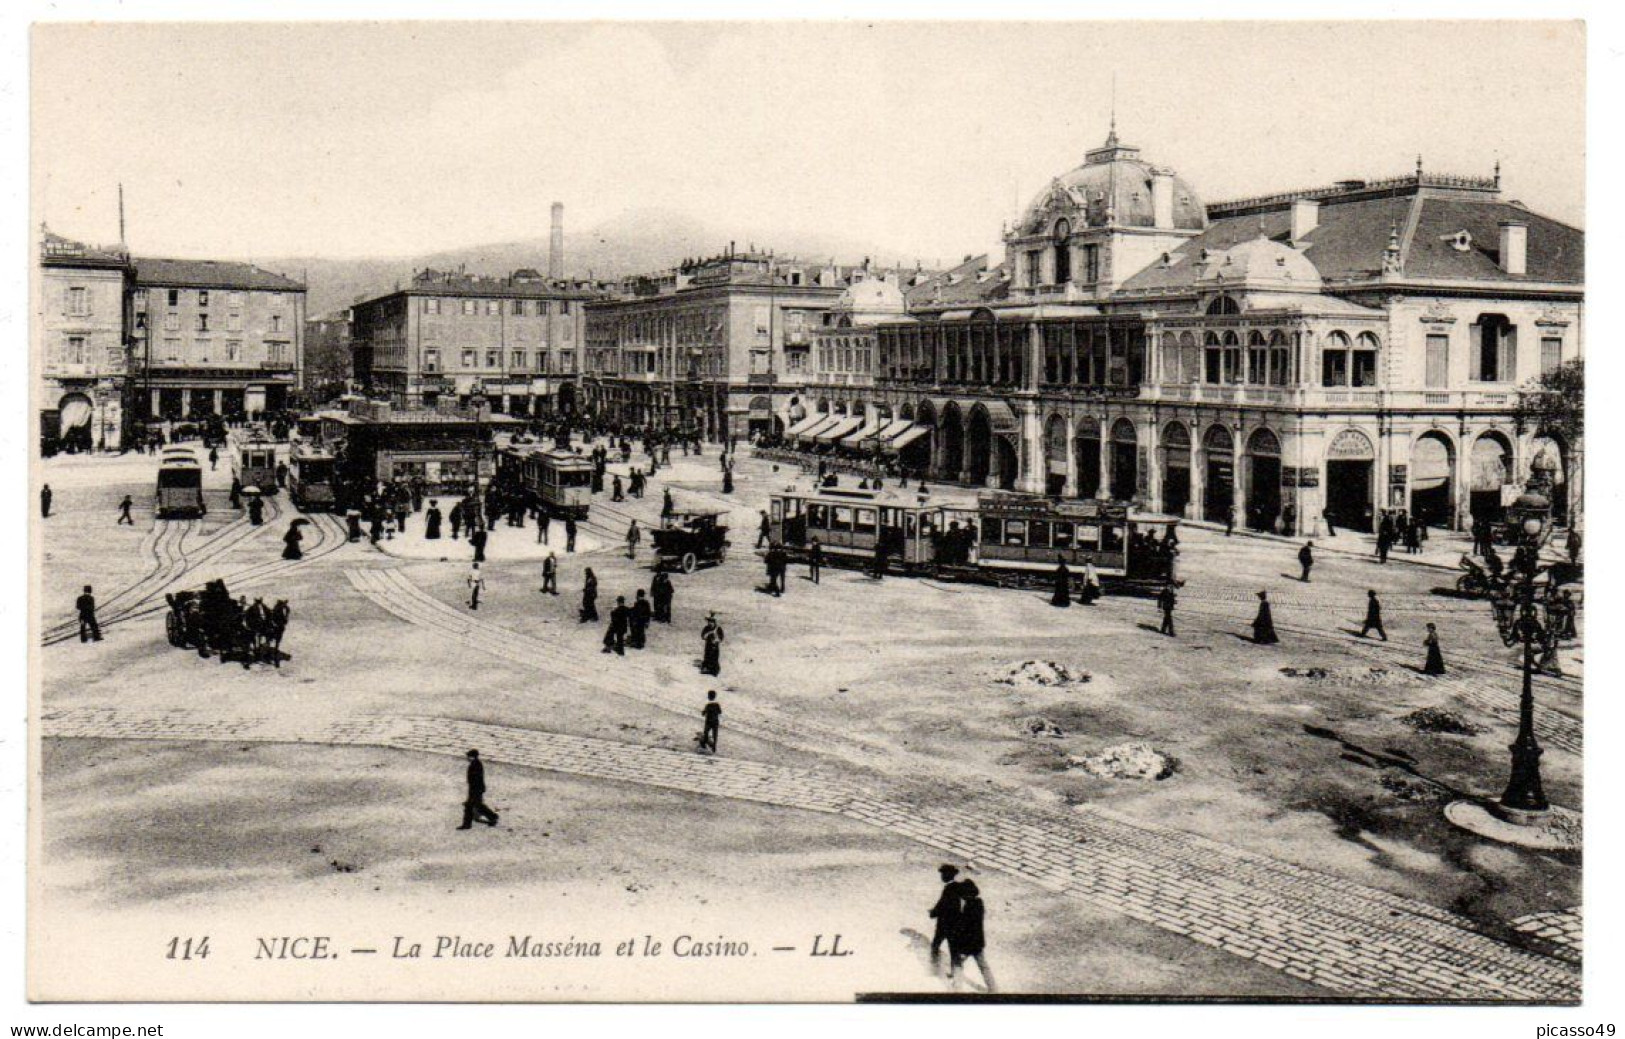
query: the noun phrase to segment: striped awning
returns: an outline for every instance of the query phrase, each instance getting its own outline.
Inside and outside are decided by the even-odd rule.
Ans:
[[[786,430],[785,436],[798,436],[820,422],[824,421],[830,416],[820,413],[807,416]]]
[[[929,433],[931,427],[916,425],[912,425],[885,443],[884,447],[886,451],[896,452]]]
[[[860,426],[863,422],[862,416],[846,416],[839,419],[835,424],[815,434],[813,438],[821,443],[832,443],[839,440]]]
[[[803,440],[810,439],[819,431],[833,426],[843,416],[831,415],[820,415],[815,422],[802,428],[796,435],[797,439]]]
[[[912,427],[913,423],[905,419],[899,419],[889,422],[873,435],[873,439],[883,444]]]
[[[872,422],[866,423],[859,429],[843,438],[842,446],[853,448],[859,448],[863,441],[871,437],[882,429],[887,424],[883,419]]]

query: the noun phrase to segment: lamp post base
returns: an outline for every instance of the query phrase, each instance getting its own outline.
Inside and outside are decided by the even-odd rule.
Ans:
[[[1493,808],[1494,812],[1505,821],[1514,825],[1526,827],[1533,827],[1546,825],[1551,816],[1551,807],[1536,809],[1522,809],[1509,807],[1503,804],[1496,804]]]
[[[1444,810],[1445,817],[1452,824],[1479,837],[1508,845],[1544,851],[1565,851],[1580,850],[1582,842],[1582,817],[1579,813],[1556,805],[1540,813],[1523,813],[1525,820],[1517,823],[1506,817],[1501,806],[1486,801],[1460,800],[1448,804]]]

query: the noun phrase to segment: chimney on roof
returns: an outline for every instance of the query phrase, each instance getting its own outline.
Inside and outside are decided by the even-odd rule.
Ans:
[[[1161,166],[1152,168],[1152,194],[1153,224],[1156,229],[1172,229],[1174,225],[1174,175],[1171,169]]]
[[[548,274],[549,280],[556,281],[563,278],[564,242],[563,217],[564,209],[562,202],[553,202],[551,209],[551,223]]]
[[[1314,231],[1318,225],[1318,211],[1321,203],[1312,199],[1293,199],[1291,206],[1291,240],[1294,245],[1302,242],[1310,232]]]
[[[1499,259],[1500,265],[1505,272],[1511,275],[1525,275],[1527,271],[1527,223],[1522,221],[1507,220],[1500,222]]]

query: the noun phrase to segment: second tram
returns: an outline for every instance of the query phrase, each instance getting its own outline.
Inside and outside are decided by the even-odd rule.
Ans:
[[[500,450],[497,456],[497,478],[506,484],[530,493],[553,516],[585,519],[590,508],[593,465],[589,459],[569,451],[530,445],[511,445]]]
[[[291,452],[288,476],[288,487],[291,500],[296,507],[304,511],[333,511],[336,505],[335,484],[335,458],[332,454],[308,444],[300,444]]]
[[[159,518],[200,517],[206,513],[202,487],[202,466],[194,452],[184,448],[166,448],[161,459],[157,476],[156,513]]]

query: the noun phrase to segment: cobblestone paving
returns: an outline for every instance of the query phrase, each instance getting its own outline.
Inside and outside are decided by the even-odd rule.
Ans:
[[[1579,998],[1580,973],[1563,960],[1515,947],[1473,930],[1468,921],[1443,910],[1172,830],[1128,822],[1103,811],[1047,812],[992,798],[951,807],[913,805],[818,772],[533,730],[429,717],[280,718],[209,716],[183,710],[138,711],[115,708],[84,708],[44,716],[43,737],[258,742],[377,746],[460,757],[469,746],[478,746],[487,761],[840,815],[928,845],[987,870],[1003,872],[1284,972],[1342,995],[1427,1000],[1472,999],[1572,1002]]]
[[[1581,907],[1577,906],[1567,910],[1535,913],[1514,919],[1510,926],[1516,931],[1528,935],[1554,954],[1578,963],[1581,959],[1583,922]]]

